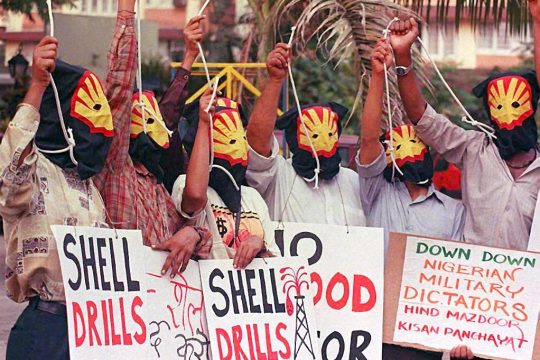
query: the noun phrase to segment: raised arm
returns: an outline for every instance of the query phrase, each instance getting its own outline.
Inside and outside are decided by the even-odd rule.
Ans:
[[[181,208],[184,213],[189,214],[193,214],[199,211],[205,207],[207,202],[207,193],[209,178],[209,169],[210,145],[209,132],[213,130],[210,127],[209,114],[205,111],[212,97],[213,88],[209,88],[202,97],[200,101],[199,122],[196,136],[186,175],[186,184],[182,196]],[[214,114],[216,98],[211,107],[209,113]]]
[[[408,20],[395,22],[391,27],[391,44],[394,51],[396,66],[408,67],[412,65],[411,48],[419,35],[418,25],[415,20],[412,18]],[[403,76],[398,76],[398,83],[400,95],[404,105],[407,114],[411,122],[415,124],[421,119],[426,109],[427,104],[422,94],[413,68],[409,73]]]
[[[287,75],[287,64],[290,59],[290,53],[288,45],[280,42],[269,55],[266,64],[269,77],[260,97],[256,101],[247,129],[247,139],[249,144],[254,151],[263,156],[269,157],[272,152],[273,133],[274,129],[279,98],[283,82]]]
[[[361,120],[361,140],[360,163],[363,165],[371,164],[380,154],[382,148],[380,144],[379,137],[381,126],[384,86],[385,86],[384,71],[384,63],[389,68],[392,63],[392,52],[388,43],[384,40],[379,40],[372,54],[371,60],[372,68],[372,75],[365,103]]]
[[[540,1],[536,0],[529,0],[529,7],[533,21],[534,45],[534,53],[535,67],[537,80],[540,85]]]
[[[107,162],[108,168],[120,170],[127,162],[129,154],[130,131],[132,98],[136,73],[137,51],[137,42],[134,30],[134,8],[135,0],[119,0],[115,31],[108,55],[108,72],[106,82],[107,96],[110,105],[113,118],[114,130],[114,136],[112,144],[108,154]]]
[[[36,47],[33,55],[32,80],[28,91],[23,101],[19,106],[14,118],[10,123],[0,144],[0,212],[4,219],[9,221],[11,217],[16,217],[27,210],[32,200],[33,193],[36,185],[34,181],[36,168],[37,156],[33,143],[39,124],[40,117],[39,110],[44,92],[50,81],[50,73],[54,70],[57,53],[58,43],[55,38],[47,36],[42,39]]]

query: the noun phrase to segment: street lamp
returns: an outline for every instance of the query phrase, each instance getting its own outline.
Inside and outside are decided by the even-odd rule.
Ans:
[[[29,66],[29,62],[22,54],[22,43],[19,47],[18,53],[8,61],[8,65],[10,76],[14,79],[16,88],[18,84],[19,85],[23,85],[23,80]]]

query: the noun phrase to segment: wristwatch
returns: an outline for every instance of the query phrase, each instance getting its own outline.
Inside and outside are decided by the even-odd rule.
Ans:
[[[396,73],[399,76],[406,76],[413,68],[413,64],[411,63],[408,67],[402,66],[397,66],[395,67]]]

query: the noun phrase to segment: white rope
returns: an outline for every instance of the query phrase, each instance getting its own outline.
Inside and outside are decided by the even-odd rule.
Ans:
[[[165,123],[161,117],[152,109],[145,106],[145,111],[157,121],[160,126],[166,131],[170,138],[171,135],[172,137],[173,132],[167,128],[166,124]],[[139,101],[135,103],[134,103],[132,108],[139,108],[143,102],[144,101]],[[143,124],[143,128],[146,123],[145,119],[142,119]]]
[[[210,101],[205,110],[205,111],[208,115],[209,119],[209,129],[210,135],[209,133],[210,143],[210,153],[209,172],[211,171],[214,165],[213,163],[214,161],[214,148],[213,125],[213,121],[212,114],[210,114],[210,108],[211,108],[217,94],[219,81],[219,77],[217,76],[216,75],[215,81],[214,88]]]
[[[200,43],[198,42],[197,44],[199,49],[199,53],[202,61],[206,76],[208,85],[210,88],[211,84],[211,79],[208,67],[204,53],[204,51]],[[201,16],[206,8],[209,4],[211,0],[206,0],[206,1],[200,9],[197,16]]]
[[[137,9],[136,13],[137,21],[137,41],[138,61],[137,80],[137,84],[139,95],[138,102],[137,106],[140,107],[141,114],[143,127],[143,130],[146,135],[147,129],[146,123],[145,116],[146,107],[143,100],[142,87],[142,67],[141,38],[141,0],[137,0]]]
[[[320,162],[317,154],[306,126],[304,122],[302,111],[299,99],[297,92],[290,62],[287,63],[288,71],[290,80],[297,109],[301,124],[316,162],[316,168],[314,171],[314,177],[310,179],[305,178],[306,181],[311,182],[315,181],[314,189],[318,189],[320,168]],[[294,36],[296,29],[295,25],[291,29],[291,35],[288,43],[289,47],[291,46]]]
[[[427,48],[424,44],[421,38],[418,36],[417,38],[421,46],[434,68],[437,74],[442,82],[450,93],[454,100],[458,105],[461,109],[465,115],[463,116],[461,120],[466,123],[476,127],[483,132],[492,139],[496,139],[495,131],[490,126],[475,120],[466,109],[458,98],[453,91],[445,79],[437,66],[435,62],[432,58]]]
[[[393,116],[390,105],[390,98],[389,81],[388,70],[386,64],[385,59],[383,59],[384,72],[385,78],[385,86],[386,94],[387,112],[388,114],[387,119],[387,123],[389,135],[389,140],[387,144],[391,159],[392,163],[392,181],[394,181],[395,174],[396,170],[402,177],[403,173],[399,167],[396,162],[395,155],[395,150],[393,146],[393,125],[392,120]],[[390,32],[390,28],[393,23],[400,20],[396,17],[391,20],[385,30],[383,30],[383,35],[384,39],[388,41],[388,36]]]
[[[62,149],[54,150],[47,150],[41,149],[36,146],[40,152],[44,153],[55,154],[59,154],[68,151],[71,160],[76,167],[78,163],[74,155],[74,148],[76,144],[74,139],[73,132],[71,128],[66,128],[58,92],[53,76],[49,74],[50,79],[59,118],[64,137],[67,143],[67,147]],[[49,19],[50,27],[50,36],[54,38],[54,19],[52,11],[52,0],[47,0],[48,15]]]

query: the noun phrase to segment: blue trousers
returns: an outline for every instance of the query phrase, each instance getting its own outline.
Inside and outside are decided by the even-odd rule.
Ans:
[[[36,297],[31,299],[28,305],[22,313],[11,330],[8,342],[7,349],[6,360],[69,360],[69,354],[67,320],[65,306],[59,303],[42,301]]]

